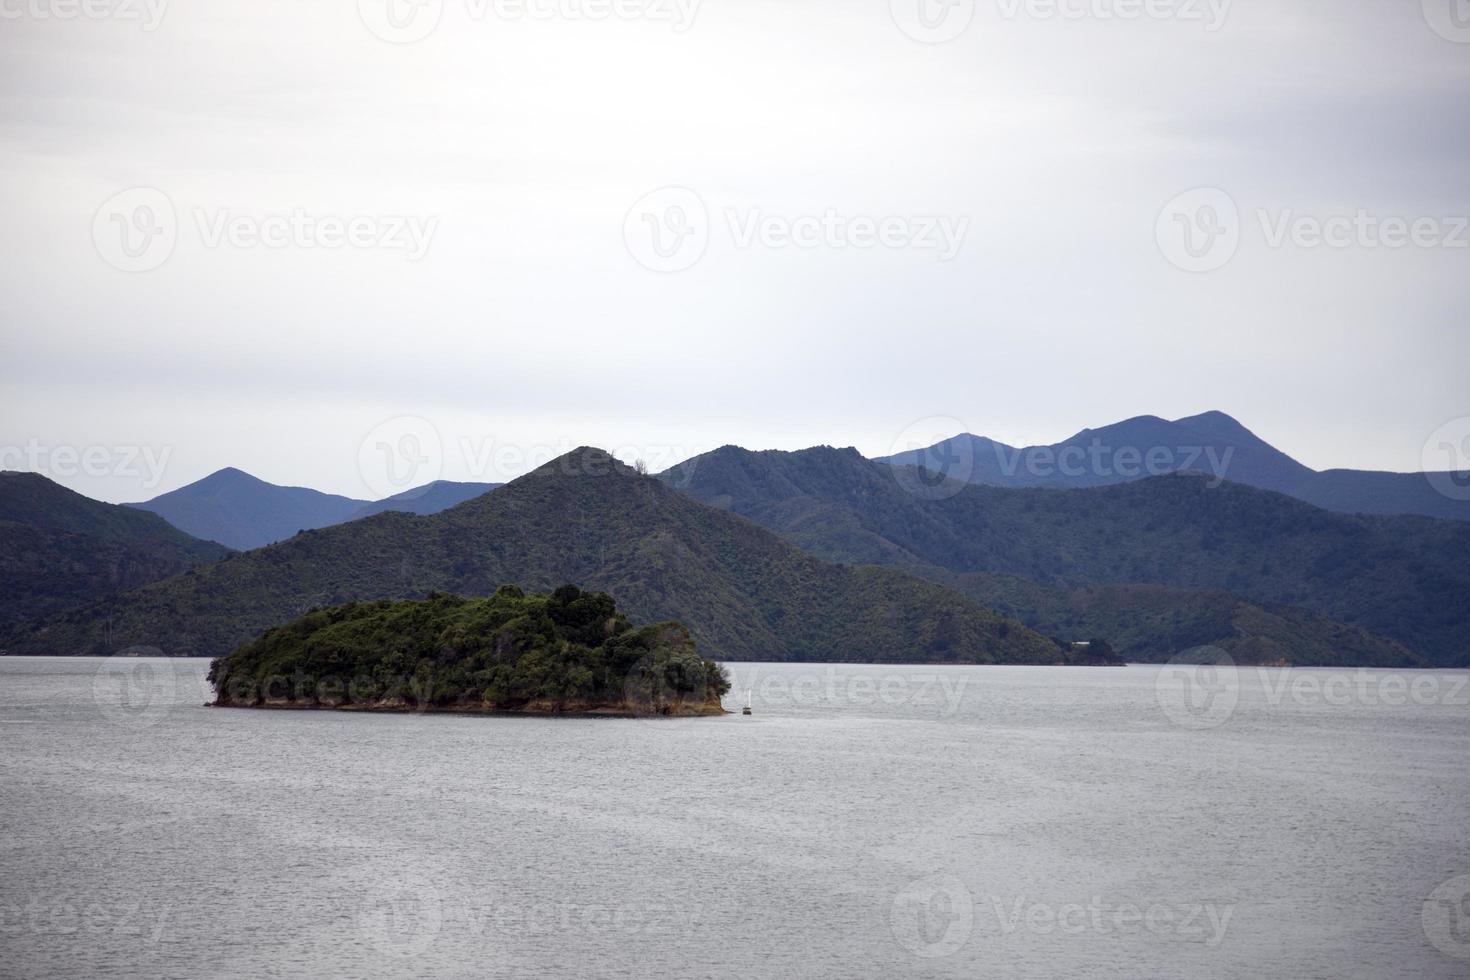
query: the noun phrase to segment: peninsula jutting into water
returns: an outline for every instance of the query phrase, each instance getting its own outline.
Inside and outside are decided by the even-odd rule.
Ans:
[[[436,593],[423,600],[358,602],[313,610],[214,661],[208,675],[216,690],[215,706],[406,711],[693,715],[723,715],[720,699],[731,687],[722,666],[699,656],[689,631],[677,621],[638,627],[617,611],[612,597],[566,585],[545,596],[505,585],[486,599]]]

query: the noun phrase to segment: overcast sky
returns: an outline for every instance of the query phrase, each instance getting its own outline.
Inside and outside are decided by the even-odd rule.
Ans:
[[[1022,446],[1145,413],[1172,418],[1220,408],[1310,466],[1418,470],[1430,434],[1470,413],[1470,33],[1436,0],[1060,0],[1065,18],[1043,0],[704,0],[428,0],[387,10],[387,0],[225,0],[165,6],[133,0],[101,17],[62,18],[70,0],[3,0],[0,39],[1,466],[45,471],[77,490],[112,501],[148,498],[231,464],[269,480],[371,498],[398,489],[373,460],[402,450],[421,462],[414,478],[500,479],[583,442],[647,458],[654,469],[726,443],[790,450],[824,442],[882,455],[919,431],[963,428]],[[1338,244],[1317,243],[1307,218],[1328,222]]]

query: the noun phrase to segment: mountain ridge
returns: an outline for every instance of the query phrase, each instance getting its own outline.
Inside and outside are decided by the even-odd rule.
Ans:
[[[1407,514],[1470,522],[1470,499],[1458,500],[1439,493],[1422,472],[1409,474],[1346,469],[1314,470],[1271,445],[1233,417],[1221,411],[1210,411],[1170,421],[1153,415],[1138,416],[1095,429],[1088,427],[1057,443],[1017,448],[966,432],[929,446],[877,458],[878,462],[918,467],[971,483],[1005,487],[1074,488],[1111,485],[1181,471],[1206,472],[1217,479],[1280,492],[1334,512],[1384,515]]]
[[[542,591],[569,581],[609,593],[637,619],[687,622],[707,656],[723,659],[1054,663],[1068,656],[1056,643],[952,591],[892,569],[848,567],[816,559],[751,521],[706,506],[626,467],[604,452],[583,447],[495,491],[425,518],[395,511],[305,533],[15,632],[6,644],[13,652],[106,653],[119,646],[147,644],[171,654],[219,655],[314,607],[383,598],[421,598],[434,590],[486,596],[505,583]]]
[[[396,511],[426,516],[449,508],[504,485],[499,483],[460,482],[444,480],[437,480],[375,502],[367,504],[349,516],[346,520],[355,520],[389,511]]]
[[[852,452],[821,447],[790,453],[721,449],[661,473],[665,482],[715,506],[726,507],[783,534],[795,544],[827,560],[894,565],[962,590],[988,605],[1021,614],[1025,606],[1007,606],[986,590],[966,587],[955,575],[1017,576],[1048,592],[1033,598],[1033,612],[1063,605],[1066,593],[1076,589],[1152,585],[1185,590],[1224,590],[1269,614],[1273,606],[1291,607],[1393,640],[1443,666],[1470,660],[1470,613],[1460,597],[1470,593],[1470,524],[1419,517],[1374,517],[1331,513],[1282,494],[1194,475],[1172,475],[1103,487],[1069,490],[988,487],[980,484],[915,482],[913,470],[862,459]],[[1052,622],[1019,617],[1050,632]]]

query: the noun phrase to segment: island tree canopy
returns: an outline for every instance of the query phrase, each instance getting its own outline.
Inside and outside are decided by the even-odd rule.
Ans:
[[[514,586],[503,586],[487,599],[435,593],[423,600],[356,602],[311,611],[214,661],[209,676],[217,691],[216,705],[267,705],[456,708],[475,710],[618,710],[665,713],[714,708],[730,685],[722,666],[699,657],[687,628],[676,622],[637,627],[618,611],[611,596],[566,585],[547,595],[526,593]]]

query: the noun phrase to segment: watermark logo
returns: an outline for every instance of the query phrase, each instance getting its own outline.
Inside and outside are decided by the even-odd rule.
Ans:
[[[389,497],[439,479],[443,471],[444,453],[442,437],[433,423],[419,416],[397,416],[381,423],[363,437],[358,450],[358,469],[363,482],[376,498]]]
[[[1460,501],[1470,501],[1470,417],[1461,417],[1448,422],[1435,431],[1426,442],[1422,454],[1422,468],[1426,479],[1435,490],[1447,498]]]
[[[371,890],[357,917],[359,934],[378,950],[391,956],[405,958],[423,954],[430,948],[443,926],[444,913],[442,896],[434,886],[426,881],[410,881],[398,880],[380,883]]]
[[[1239,673],[1231,656],[1225,650],[1214,647],[1200,647],[1181,653],[1162,666],[1155,680],[1156,699],[1165,716],[1176,725],[1190,730],[1206,730],[1219,727],[1229,720],[1239,700],[1240,690]]]
[[[1422,0],[1423,11],[1426,22],[1435,33],[1448,41],[1464,44],[1470,44],[1470,0]]]
[[[1421,922],[1425,935],[1438,950],[1447,956],[1459,960],[1470,960],[1470,875],[1460,875],[1443,882],[1425,899],[1421,912]]]
[[[139,23],[143,32],[155,32],[161,24],[167,9],[169,0],[3,0],[0,4],[0,20],[18,20],[26,18],[42,21],[70,21],[80,19],[95,21],[111,20],[126,23]]]
[[[929,417],[915,421],[898,434],[889,447],[888,457],[903,456],[905,460],[894,460],[893,472],[896,480],[905,491],[924,500],[939,500],[951,498],[961,492],[974,475],[976,468],[974,441],[967,435],[968,430],[962,422],[952,417]]]
[[[975,911],[973,896],[963,882],[953,876],[935,875],[911,882],[895,895],[890,911],[890,927],[895,940],[912,955],[925,959],[941,958],[954,954],[965,945],[974,927]]]
[[[358,11],[360,19],[370,32],[383,41],[393,44],[411,44],[425,39],[437,29],[443,14],[444,0],[358,0]]]
[[[1169,202],[1159,214],[1155,230],[1158,247],[1167,260],[1180,269],[1196,273],[1211,272],[1222,268],[1234,258],[1241,242],[1241,224],[1238,206],[1229,194],[1217,188],[1198,188],[1179,195]]]
[[[163,651],[156,647],[129,647],[105,660],[94,674],[92,689],[94,702],[109,721],[129,728],[142,729],[155,725],[169,713],[177,700],[178,688],[176,673],[172,662],[163,659]]]
[[[668,273],[684,271],[695,265],[704,256],[710,236],[709,213],[702,198],[693,190],[682,187],[664,187],[647,194],[631,207],[624,219],[624,239],[630,253],[639,264],[655,272]]]
[[[229,209],[200,207],[191,209],[192,228],[203,248],[334,250],[340,249],[398,251],[415,263],[425,257],[439,226],[437,216],[403,215],[340,215],[311,212],[298,206],[287,213],[259,214],[234,212]],[[97,252],[109,265],[126,272],[149,272],[162,266],[172,256],[181,233],[181,222],[169,196],[156,188],[143,187],[126,190],[110,198],[94,213],[92,235]]]
[[[909,38],[924,44],[942,44],[956,39],[970,27],[976,12],[976,0],[890,0],[890,13],[895,24]]]
[[[173,253],[178,238],[178,221],[172,201],[164,192],[152,187],[135,187],[116,194],[101,205],[94,214],[92,229],[93,242],[102,259],[119,270],[130,273],[151,271],[163,265]]]

